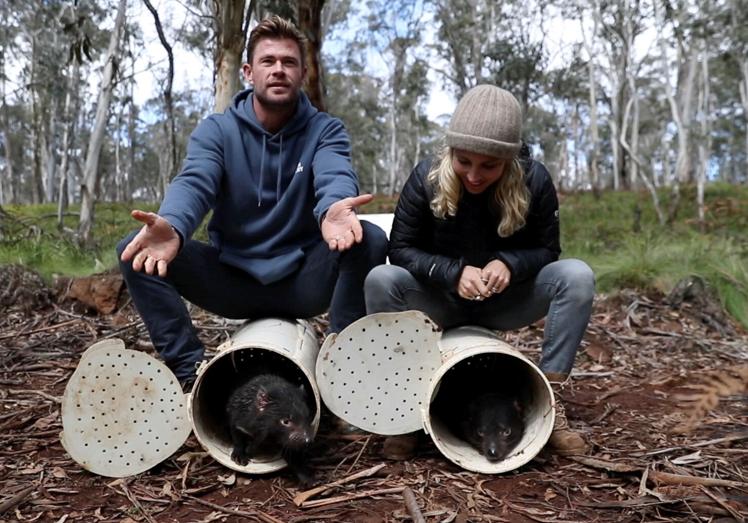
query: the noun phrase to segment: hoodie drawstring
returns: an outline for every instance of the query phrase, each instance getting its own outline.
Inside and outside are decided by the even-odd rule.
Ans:
[[[258,189],[258,207],[260,207],[262,202],[262,198],[264,175],[264,164],[266,145],[266,137],[263,133],[263,140],[261,157],[259,182]]]
[[[262,149],[260,167],[260,172],[258,190],[258,207],[260,207],[262,203],[262,195],[264,184],[264,165],[267,143],[266,135],[263,134],[262,143]],[[283,160],[283,134],[279,134],[279,158],[277,171],[276,188],[276,203],[281,199],[281,184]]]
[[[276,202],[280,201],[281,189],[282,166],[283,164],[283,134],[280,134],[279,154],[279,158],[277,174],[276,193]]]

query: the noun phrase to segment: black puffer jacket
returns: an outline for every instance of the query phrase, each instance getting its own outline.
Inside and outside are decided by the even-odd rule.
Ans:
[[[389,258],[391,263],[405,268],[421,281],[454,292],[464,267],[470,265],[482,268],[492,259],[499,259],[507,265],[512,275],[511,283],[517,283],[532,277],[544,266],[558,259],[560,254],[558,200],[551,177],[544,165],[525,157],[523,163],[526,185],[532,195],[525,226],[506,238],[499,237],[497,230],[501,215],[490,202],[494,191],[490,188],[477,196],[463,191],[456,216],[443,219],[435,218],[429,206],[435,190],[426,179],[433,160],[424,160],[415,167],[405,185],[399,198],[390,235]]]

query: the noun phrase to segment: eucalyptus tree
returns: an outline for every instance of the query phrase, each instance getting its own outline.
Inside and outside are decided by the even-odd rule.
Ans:
[[[75,140],[77,135],[76,124],[81,104],[81,92],[79,88],[81,80],[81,67],[84,63],[93,61],[97,20],[102,14],[102,10],[94,3],[79,4],[75,2],[63,7],[59,17],[60,26],[67,43],[67,61],[64,80],[65,89],[63,106],[60,117],[62,130],[62,137],[59,149],[60,160],[58,172],[57,211],[58,229],[62,230],[64,214],[68,206],[70,193],[73,186],[70,170],[72,150],[76,148]]]
[[[105,63],[102,77],[102,81],[97,102],[96,117],[88,146],[81,187],[81,209],[78,230],[80,241],[85,244],[92,242],[91,233],[94,217],[94,207],[96,202],[99,177],[99,157],[109,117],[110,102],[114,86],[117,64],[119,60],[120,46],[125,19],[127,0],[119,0],[114,26],[111,35],[108,48],[104,59]]]
[[[63,76],[62,70],[65,63],[65,46],[60,33],[58,19],[64,2],[60,0],[51,0],[47,2],[38,2],[30,3],[16,2],[14,6],[14,14],[18,21],[19,32],[17,42],[19,47],[18,52],[14,57],[20,65],[20,78],[23,91],[18,100],[29,109],[30,133],[26,147],[29,151],[30,160],[21,164],[29,166],[24,173],[29,181],[26,185],[28,198],[33,203],[40,203],[51,198],[54,191],[56,137],[57,117],[63,96],[64,86],[59,84],[58,79]]]
[[[166,37],[158,12],[149,0],[143,0],[153,17],[159,40],[167,55],[168,61],[168,68],[163,91],[163,100],[166,116],[163,127],[163,134],[166,147],[165,153],[161,155],[162,160],[159,164],[159,180],[162,192],[165,192],[167,185],[176,173],[177,165],[176,136],[172,90],[174,74],[174,57],[172,47]]]
[[[0,205],[16,200],[16,192],[18,171],[14,165],[17,157],[15,149],[14,131],[11,127],[9,90],[8,65],[8,57],[16,53],[17,47],[15,42],[19,29],[19,23],[14,10],[11,10],[9,2],[2,2],[0,7],[0,101],[3,105],[0,109],[0,145],[2,153],[2,171],[0,171]]]
[[[729,14],[729,25],[730,44],[727,51],[731,60],[737,65],[738,91],[743,113],[743,127],[744,143],[743,166],[737,170],[744,172],[743,183],[748,183],[748,0],[728,0]]]
[[[424,57],[420,56],[419,49],[424,28],[424,2],[418,1],[398,0],[394,1],[372,1],[367,4],[368,43],[373,52],[367,57],[371,60],[377,60],[387,79],[386,88],[380,101],[387,109],[388,136],[384,154],[387,176],[382,188],[387,194],[392,195],[399,190],[408,173],[421,154],[421,141],[425,126],[425,108],[428,92],[426,77],[428,70]]]

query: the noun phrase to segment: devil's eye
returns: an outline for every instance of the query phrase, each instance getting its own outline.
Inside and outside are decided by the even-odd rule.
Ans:
[[[502,432],[503,436],[509,436],[511,433],[511,428],[507,428]]]
[[[287,426],[286,427],[291,425],[291,420],[288,418],[284,418],[280,420],[280,422],[283,426]]]

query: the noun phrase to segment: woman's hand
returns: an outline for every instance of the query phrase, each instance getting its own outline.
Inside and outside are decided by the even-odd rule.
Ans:
[[[481,275],[482,273],[481,269],[469,265],[464,267],[457,285],[458,295],[464,299],[481,301],[486,298],[492,295],[489,288],[483,280]]]
[[[497,259],[494,259],[485,266],[481,272],[481,277],[487,288],[491,294],[498,294],[504,291],[509,285],[511,278],[511,272],[505,263]]]

